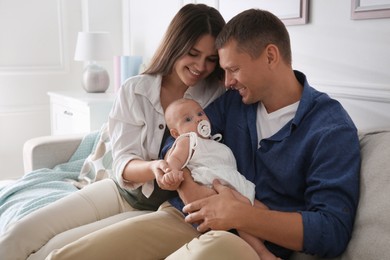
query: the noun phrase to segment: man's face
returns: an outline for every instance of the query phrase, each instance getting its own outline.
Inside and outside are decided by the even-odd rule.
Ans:
[[[267,61],[264,52],[257,58],[253,58],[247,53],[242,51],[237,48],[237,42],[234,40],[229,40],[223,47],[218,50],[220,58],[220,65],[225,71],[225,87],[234,89],[238,91],[242,97],[242,102],[246,104],[250,104],[261,101],[266,91],[267,83],[267,68],[268,70]]]

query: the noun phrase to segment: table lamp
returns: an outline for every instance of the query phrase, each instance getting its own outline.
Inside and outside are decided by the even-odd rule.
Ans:
[[[83,87],[87,93],[94,93],[105,92],[109,85],[109,76],[107,70],[103,67],[97,64],[97,61],[104,60],[110,60],[112,57],[112,47],[109,36],[109,32],[79,32],[77,42],[74,59],[77,61],[87,61],[88,63],[84,69],[82,80]]]

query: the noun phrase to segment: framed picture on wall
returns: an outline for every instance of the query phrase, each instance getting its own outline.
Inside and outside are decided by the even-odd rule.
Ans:
[[[366,19],[385,18],[389,18],[390,16],[390,0],[352,0],[351,7],[351,18],[356,20],[361,19]]]
[[[217,5],[219,10],[226,20],[227,21],[231,19],[235,15],[242,11],[252,8],[257,8],[267,10],[273,13],[277,16],[283,21],[285,25],[293,25],[304,24],[308,23],[309,9],[309,0],[288,0],[290,1],[282,0],[251,0],[239,1],[223,0],[215,1],[213,2],[218,2]],[[199,2],[208,2],[204,0],[202,1],[196,1]]]
[[[276,15],[277,15],[281,18],[285,25],[295,25],[304,24],[308,23],[309,19],[309,0],[292,0],[294,1],[289,1],[293,3],[292,9],[294,11],[290,13],[286,12],[283,15],[283,11],[281,9],[279,15],[277,11]],[[283,5],[287,5],[287,1],[283,1]],[[273,1],[267,1],[270,2],[275,2]]]

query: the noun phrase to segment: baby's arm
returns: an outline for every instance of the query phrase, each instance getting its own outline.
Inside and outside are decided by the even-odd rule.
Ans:
[[[184,167],[186,162],[189,155],[189,143],[190,139],[189,136],[183,136],[183,137],[178,138],[174,146],[168,151],[166,156],[165,159],[166,160],[168,164],[170,169],[174,171],[180,171]]]
[[[262,260],[274,260],[279,259],[281,258],[277,258],[271,251],[270,252],[264,244],[262,240],[254,236],[244,232],[238,231],[240,237],[248,243],[256,252],[260,258]]]
[[[189,137],[182,137],[177,140],[175,145],[167,153],[165,159],[169,167],[165,170],[165,174],[163,176],[162,181],[165,185],[169,185],[170,187],[174,187],[177,189],[181,183],[184,179],[182,169],[185,165],[189,154]]]

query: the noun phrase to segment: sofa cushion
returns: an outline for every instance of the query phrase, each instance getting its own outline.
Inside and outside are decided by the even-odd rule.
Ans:
[[[379,130],[360,134],[361,156],[362,154],[360,189],[360,199],[352,237],[346,251],[342,257],[343,260],[362,259],[387,259],[389,254],[390,220],[390,130]]]

